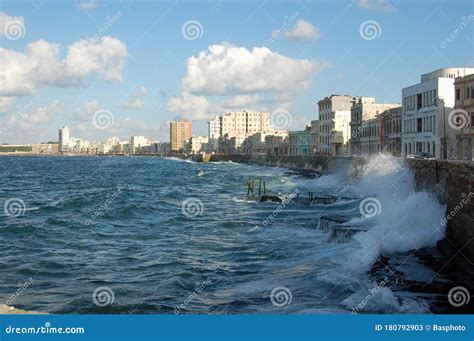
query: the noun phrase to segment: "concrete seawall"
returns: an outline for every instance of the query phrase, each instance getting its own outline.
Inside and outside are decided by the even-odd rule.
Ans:
[[[470,263],[474,265],[474,164],[449,161],[406,159],[408,166],[412,168],[415,174],[416,190],[434,193],[442,204],[447,205],[446,219],[447,227],[447,242],[454,248],[456,253],[460,254],[469,259]],[[363,158],[339,157],[329,157],[258,155],[212,155],[209,161],[231,161],[241,163],[253,163],[271,166],[275,166],[298,170],[312,170],[320,172],[348,171],[351,166],[354,170],[365,162]]]

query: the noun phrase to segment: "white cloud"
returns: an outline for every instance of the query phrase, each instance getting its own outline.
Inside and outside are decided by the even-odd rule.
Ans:
[[[11,106],[11,104],[14,99],[13,97],[0,97],[0,113],[5,113],[9,111]]]
[[[83,103],[81,107],[77,109],[77,110],[74,114],[75,118],[81,120],[92,120],[93,116],[93,115],[98,109],[98,104],[97,100],[94,99]]]
[[[10,16],[4,13],[5,12],[0,12],[0,37],[5,36],[6,32],[7,30],[8,32],[8,25],[11,24],[16,23],[20,23],[23,27],[24,29],[24,18],[21,16]],[[9,28],[13,30],[13,27]]]
[[[90,10],[96,7],[98,5],[92,0],[90,2],[86,2],[80,3],[78,5],[79,9],[84,10]]]
[[[127,101],[123,102],[121,105],[122,108],[131,109],[142,109],[144,108],[144,104],[142,100],[142,97],[146,96],[148,92],[145,86],[141,86],[135,90]]]
[[[376,11],[380,11],[391,12],[395,11],[395,7],[387,0],[358,0],[358,6],[363,9]]]
[[[255,47],[251,50],[241,47],[237,47],[227,43],[222,44],[209,46],[208,50],[200,52],[198,57],[190,57],[187,61],[187,73],[182,82],[183,91],[204,94],[218,94],[247,93],[268,91],[273,92],[284,92],[307,88],[311,83],[313,74],[322,68],[327,64],[304,59],[292,59],[271,51],[264,47]]]
[[[95,74],[102,74],[108,81],[122,81],[122,73],[127,52],[126,46],[118,39],[106,36],[97,41],[90,39],[84,39],[74,43],[68,47],[65,59],[59,60],[60,45],[48,42],[42,39],[28,44],[25,53],[0,48],[0,59],[2,63],[2,77],[0,77],[0,96],[22,96],[31,94],[39,87],[45,85],[62,87],[69,86],[80,86],[84,84],[88,76]]]
[[[284,35],[287,39],[292,40],[303,40],[316,39],[320,37],[321,35],[319,28],[308,22],[300,18],[293,27],[287,30],[285,30]]]
[[[305,59],[295,59],[284,56],[263,47],[255,47],[251,50],[226,43],[209,46],[207,50],[201,51],[197,57],[193,56],[187,59],[187,71],[182,81],[182,95],[170,98],[166,109],[184,114],[189,118],[200,119],[206,119],[212,114],[221,113],[228,110],[265,110],[286,101],[294,95],[306,90],[311,84],[315,73],[329,66],[328,62]]]

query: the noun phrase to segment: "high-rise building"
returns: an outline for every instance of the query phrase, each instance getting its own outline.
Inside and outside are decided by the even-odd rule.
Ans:
[[[427,152],[432,154],[438,159],[455,159],[457,155],[456,134],[456,130],[448,119],[449,115],[453,110],[455,102],[455,88],[454,84],[455,78],[465,76],[470,74],[474,74],[474,68],[442,68],[426,74],[421,75],[421,79],[420,83],[407,87],[402,89],[402,156],[413,154],[420,152]]]
[[[172,152],[179,152],[183,150],[186,142],[188,140],[192,137],[192,125],[191,121],[187,120],[183,120],[181,121],[176,121],[170,122],[170,148]]]
[[[69,128],[65,127],[59,129],[59,152],[66,152],[68,151],[70,135]]]

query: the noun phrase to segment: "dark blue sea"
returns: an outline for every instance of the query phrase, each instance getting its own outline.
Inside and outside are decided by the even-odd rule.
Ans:
[[[412,175],[392,159],[375,159],[356,181],[342,174],[308,176],[286,169],[228,162],[218,163],[200,163],[160,157],[21,157],[0,157],[0,200],[3,210],[0,215],[0,304],[27,310],[54,313],[319,313],[428,312],[435,298],[429,291],[413,292],[400,284],[400,277],[411,283],[446,280],[443,276],[424,264],[419,254],[421,248],[436,258],[435,244],[443,237],[444,229],[433,233],[433,227],[443,215],[445,208],[428,195],[414,193]],[[285,196],[294,193],[304,197],[308,191],[335,198],[332,202],[309,205],[289,199],[287,203],[259,203],[246,196],[248,179],[264,180],[268,192]],[[376,198],[380,206],[377,216],[362,216],[360,210],[361,201],[368,197]],[[321,216],[337,222],[339,229],[321,228]],[[339,233],[345,226],[351,228],[351,233]],[[406,220],[400,223],[401,211]]]

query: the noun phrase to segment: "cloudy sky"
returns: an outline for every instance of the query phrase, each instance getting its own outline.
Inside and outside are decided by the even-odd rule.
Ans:
[[[400,103],[401,88],[419,82],[419,75],[446,66],[473,66],[474,11],[470,1],[400,1],[378,0],[330,1],[177,1],[161,2],[124,0],[120,1],[87,0],[83,1],[6,1],[0,6],[0,143],[30,143],[57,140],[57,128],[68,125],[72,136],[97,140],[116,135],[124,139],[131,135],[142,135],[164,142],[168,140],[168,121],[186,117],[193,120],[195,134],[206,134],[206,122],[210,117],[231,110],[273,111],[283,109],[291,114],[291,129],[302,129],[309,120],[317,118],[317,100],[334,93],[376,97],[377,102]],[[97,122],[98,113],[107,115],[105,126]]]

